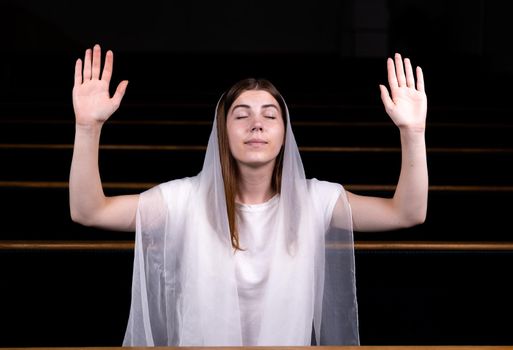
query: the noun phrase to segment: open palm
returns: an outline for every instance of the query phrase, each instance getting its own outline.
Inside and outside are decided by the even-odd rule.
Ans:
[[[101,63],[101,50],[99,45],[95,45],[93,50],[90,49],[86,50],[83,67],[82,66],[82,61],[78,59],[75,66],[75,75],[73,91],[73,105],[77,124],[84,125],[101,124],[107,120],[118,108],[125,93],[128,81],[124,81],[120,82],[114,95],[110,97],[109,90],[109,86],[113,68],[113,54],[111,50],[107,52],[105,58],[105,64],[100,79]]]
[[[404,67],[403,61],[400,55],[396,54],[393,61],[390,57],[387,61],[388,79],[390,90],[390,94],[385,86],[380,85],[381,97],[387,113],[398,127],[403,128],[403,127],[421,129],[425,129],[425,124],[427,109],[427,98],[425,92],[423,75],[420,67],[416,67],[416,72],[417,80],[416,85],[411,63],[408,58],[404,59]]]

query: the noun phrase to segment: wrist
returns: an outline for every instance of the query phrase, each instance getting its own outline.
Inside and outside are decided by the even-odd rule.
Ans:
[[[410,145],[408,146],[419,145],[423,145],[424,148],[425,146],[425,128],[419,127],[413,128],[409,127],[411,128],[400,128],[400,135],[401,143],[403,146]]]
[[[101,131],[103,124],[103,123],[96,122],[92,123],[85,123],[87,124],[75,122],[75,127],[76,133],[91,135],[99,135]]]
[[[399,126],[400,133],[406,135],[417,135],[415,134],[424,135],[425,133],[425,124],[420,124],[416,125],[405,125]]]

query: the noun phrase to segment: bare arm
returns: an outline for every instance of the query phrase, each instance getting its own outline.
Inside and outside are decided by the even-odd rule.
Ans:
[[[139,195],[133,195],[105,197],[100,177],[98,163],[98,155],[100,135],[103,124],[118,108],[126,89],[128,82],[124,80],[119,84],[113,97],[109,97],[109,84],[112,73],[113,55],[112,51],[107,52],[103,71],[100,79],[101,61],[101,50],[97,44],[93,50],[88,49],[85,55],[83,67],[81,59],[77,60],[75,68],[75,81],[73,89],[73,103],[76,121],[75,141],[69,181],[70,201],[70,210],[73,221],[89,226],[93,226],[106,229],[124,231],[135,231],[135,217]]]
[[[428,176],[425,140],[425,124],[427,109],[427,102],[422,71],[418,66],[416,70],[417,81],[416,85],[410,59],[403,60],[397,53],[394,61],[390,57],[387,62],[388,78],[391,94],[389,94],[386,86],[380,85],[381,97],[387,113],[399,128],[401,139],[402,159],[400,177],[393,198],[383,198],[363,196],[347,192],[349,202],[351,206],[353,218],[353,226],[355,231],[379,231],[392,230],[411,226],[425,222],[427,209],[428,187]]]

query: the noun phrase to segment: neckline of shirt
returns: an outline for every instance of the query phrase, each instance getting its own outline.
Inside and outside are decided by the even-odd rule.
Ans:
[[[262,211],[278,203],[279,196],[280,195],[276,194],[275,195],[265,202],[256,204],[249,204],[237,203],[236,201],[236,205],[237,209],[244,211]]]

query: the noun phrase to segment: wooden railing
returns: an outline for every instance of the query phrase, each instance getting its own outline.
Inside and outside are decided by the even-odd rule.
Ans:
[[[414,241],[410,242],[406,241],[385,242],[379,241],[356,241],[354,244],[355,250],[360,251],[386,250],[395,251],[400,251],[404,250],[413,251],[513,251],[513,242],[442,242]],[[58,250],[62,251],[77,250],[110,250],[129,251],[134,249],[134,241],[0,241],[0,250],[50,250],[54,251]],[[344,243],[329,242],[328,249],[342,249],[348,246]]]

